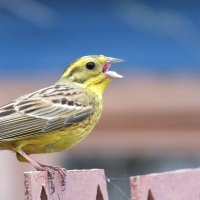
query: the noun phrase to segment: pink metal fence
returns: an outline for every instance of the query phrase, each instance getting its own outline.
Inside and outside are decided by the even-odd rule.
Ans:
[[[106,180],[104,170],[98,169],[94,169],[90,170],[68,170],[64,181],[58,173],[50,176],[45,172],[27,172],[24,174],[25,200],[108,200],[108,195],[106,185]],[[170,172],[150,174],[149,175],[137,176],[130,177],[131,195],[131,200],[200,200],[200,168],[196,169],[187,169],[174,171]]]
[[[108,196],[106,186],[106,182],[105,177],[104,170],[95,169],[91,170],[71,170],[67,171],[67,174],[65,180],[62,180],[61,176],[57,172],[52,176],[48,176],[47,172],[27,172],[24,174],[25,200],[108,200]]]
[[[196,168],[198,169],[188,169],[173,171],[172,172],[158,173],[141,176],[134,176],[130,178],[132,200],[199,200],[200,198],[200,168]]]

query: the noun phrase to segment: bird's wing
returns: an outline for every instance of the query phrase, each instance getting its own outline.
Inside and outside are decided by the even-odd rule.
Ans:
[[[4,141],[8,141],[36,136],[40,134],[44,134],[52,131],[61,129],[72,124],[80,122],[85,119],[89,117],[93,112],[95,102],[91,95],[87,95],[81,88],[71,87],[64,85],[57,84],[47,88],[42,89],[30,94],[23,96],[15,101],[0,108],[0,142]]]

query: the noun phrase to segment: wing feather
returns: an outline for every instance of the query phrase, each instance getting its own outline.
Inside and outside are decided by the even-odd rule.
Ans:
[[[51,131],[59,130],[74,123],[78,123],[91,116],[95,103],[94,98],[84,92],[83,88],[74,87],[70,87],[66,85],[61,85],[57,84],[37,91],[33,93],[23,96],[7,105],[0,108],[0,142],[9,141],[36,136],[42,134],[46,134]]]

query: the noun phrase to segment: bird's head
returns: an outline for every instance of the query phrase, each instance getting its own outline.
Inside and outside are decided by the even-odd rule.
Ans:
[[[103,56],[104,55],[91,55],[89,56],[85,56],[80,58],[76,60],[67,67],[69,68],[66,69],[61,77],[60,81],[63,82],[67,81],[71,81],[78,84],[79,85],[92,90],[98,93],[102,93],[109,83],[114,79],[122,78],[123,76],[120,75],[113,71],[109,71],[110,67],[113,63],[120,62],[124,61],[123,60],[115,58]]]

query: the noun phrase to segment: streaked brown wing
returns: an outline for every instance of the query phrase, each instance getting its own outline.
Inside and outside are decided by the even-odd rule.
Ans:
[[[94,99],[88,95],[80,88],[73,87],[69,87],[64,85],[53,85],[53,86],[39,90],[33,93],[26,95],[7,105],[1,108],[0,109],[0,142],[13,140],[35,136],[41,134],[45,134],[51,131],[61,129],[72,124],[80,122],[88,117],[92,114],[94,105]]]

